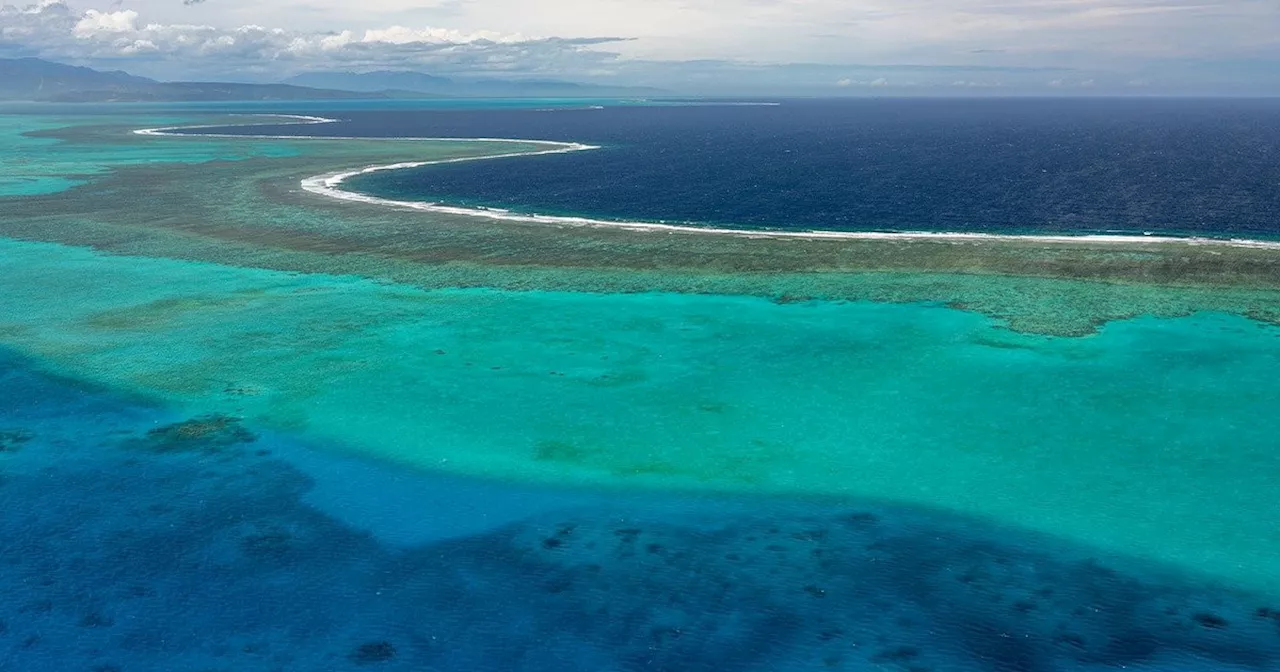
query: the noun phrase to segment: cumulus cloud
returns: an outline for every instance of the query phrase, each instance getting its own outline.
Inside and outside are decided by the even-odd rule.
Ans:
[[[94,10],[88,10],[73,28],[73,34],[77,37],[90,37],[98,33],[128,33],[136,30],[135,23],[139,14],[131,10],[112,12],[101,12]],[[46,10],[48,6],[37,9]]]
[[[235,0],[51,0],[0,0],[0,55],[32,55],[84,65],[114,67],[156,77],[274,79],[305,70],[416,69],[445,75],[496,73],[592,80],[706,91],[718,86],[803,88],[812,93],[888,85],[895,90],[919,84],[957,94],[998,87],[1005,91],[1032,88],[1065,92],[1131,90],[1128,82],[1147,77],[1161,86],[1179,79],[1189,64],[1219,63],[1193,73],[1202,81],[1267,82],[1276,91],[1280,77],[1280,13],[1275,0],[643,0],[361,0],[300,0],[306,4]]]
[[[270,69],[279,74],[317,68],[427,67],[439,71],[551,72],[596,69],[615,55],[591,48],[620,40],[612,37],[571,38],[537,37],[488,30],[464,31],[445,28],[396,26],[334,32],[310,32],[250,25],[228,28],[196,24],[169,24],[146,22],[134,9],[77,11],[63,1],[48,1],[23,7],[0,5],[0,52],[19,53],[84,63],[129,59],[133,68],[154,73],[166,63],[180,64],[184,71],[248,71]]]

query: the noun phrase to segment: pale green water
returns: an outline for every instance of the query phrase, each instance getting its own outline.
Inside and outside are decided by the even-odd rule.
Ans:
[[[927,304],[807,303],[781,305],[763,299],[665,294],[612,295],[484,290],[423,290],[334,276],[289,274],[175,261],[106,257],[59,245],[0,243],[0,267],[7,289],[0,298],[3,341],[94,381],[160,396],[198,412],[221,411],[335,443],[364,454],[419,466],[495,477],[622,487],[665,487],[823,495],[870,495],[976,513],[1253,585],[1280,589],[1273,492],[1280,463],[1273,438],[1280,432],[1280,330],[1238,317],[1212,314],[1111,323],[1093,338],[1020,336],[979,315]]]
[[[297,154],[283,143],[270,144],[249,142],[233,145],[220,141],[207,141],[197,138],[181,145],[170,143],[115,142],[96,145],[70,144],[46,137],[30,137],[31,133],[85,124],[86,119],[39,117],[0,114],[0,145],[4,150],[4,159],[0,164],[0,196],[28,196],[57,193],[88,182],[91,177],[103,175],[118,167],[169,163],[188,164],[219,160],[241,160],[252,157],[284,157]],[[175,117],[140,116],[133,120],[133,128],[154,127],[183,122]]]

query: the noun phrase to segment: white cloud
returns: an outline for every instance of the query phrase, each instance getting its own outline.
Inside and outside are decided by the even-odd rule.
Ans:
[[[621,47],[623,54],[656,58],[738,58],[779,62],[856,63],[998,63],[1012,65],[1047,65],[1058,61],[1063,53],[1097,64],[1135,56],[1202,56],[1261,49],[1280,50],[1280,7],[1275,0],[650,0],[640,3],[651,16],[642,22],[612,23],[602,11],[586,28],[642,38]],[[507,21],[526,20],[528,13],[514,8],[515,0],[479,0],[469,5],[472,15],[494,21],[493,27],[506,27],[496,8],[507,10]],[[533,7],[576,5],[575,0],[552,0],[528,4]]]
[[[120,51],[124,55],[132,55],[158,51],[157,45],[149,40],[135,40],[133,43],[122,47]]]
[[[135,23],[138,17],[137,12],[130,10],[107,13],[94,10],[88,10],[73,28],[73,34],[77,37],[88,38],[101,33],[127,33],[136,30]],[[46,9],[51,5],[47,5],[42,9]]]
[[[552,72],[566,70],[596,69],[614,55],[590,47],[616,41],[608,37],[568,39],[534,37],[488,30],[464,31],[448,28],[395,26],[336,32],[297,31],[250,24],[232,27],[192,24],[143,23],[138,12],[131,9],[108,12],[93,10],[78,12],[61,1],[23,7],[0,6],[0,49],[89,64],[125,58],[131,59],[131,68],[150,74],[164,73],[166,63],[190,73],[271,70],[283,75],[298,70],[322,68],[427,67],[436,70]]]
[[[362,42],[384,42],[393,44],[428,43],[439,44],[446,43],[461,44],[488,41],[499,43],[516,43],[528,40],[520,34],[505,34],[492,31],[480,31],[469,33],[451,29],[435,28],[416,29],[400,26],[393,26],[389,28],[366,30]]]
[[[743,66],[738,75],[760,66],[801,63],[838,69],[812,71],[812,88],[871,86],[879,78],[896,88],[910,84],[980,88],[995,82],[1045,88],[1049,80],[1062,78],[1074,88],[1095,77],[1098,91],[1149,75],[1149,65],[1184,60],[1280,62],[1280,7],[1275,0],[642,0],[338,0],[210,0],[189,4],[176,0],[45,0],[37,5],[0,7],[0,55],[36,55],[83,64],[118,67],[150,75],[213,76],[241,73],[267,78],[307,69],[413,68],[446,74],[483,71],[569,77],[619,77],[662,86],[655,72],[679,79],[715,81],[722,72],[700,65],[711,61]],[[972,69],[924,76],[892,69],[902,63]],[[1080,72],[1039,73],[1019,79],[1004,76],[1004,71],[1049,67]],[[1178,79],[1159,71],[1157,81]]]

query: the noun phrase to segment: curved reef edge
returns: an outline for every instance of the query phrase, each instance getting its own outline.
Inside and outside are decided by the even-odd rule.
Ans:
[[[634,231],[676,232],[715,235],[728,235],[748,238],[866,240],[922,240],[950,242],[1015,241],[1055,244],[1097,243],[1123,245],[1156,243],[1280,250],[1280,242],[1254,239],[1159,235],[1150,233],[1139,235],[1114,235],[1004,234],[946,231],[825,231],[819,230],[785,231],[632,221],[521,213],[499,208],[475,208],[420,201],[410,201],[382,198],[342,188],[343,183],[353,177],[370,173],[456,163],[596,150],[598,146],[581,143],[528,139],[492,138],[400,137],[393,140],[445,142],[516,143],[539,146],[545,149],[446,159],[398,162],[330,172],[302,179],[301,186],[305,191],[342,200],[447,214],[516,222],[595,227],[611,227]],[[181,132],[216,127],[208,125],[139,129],[133,132],[140,135],[270,139],[305,139],[309,138],[369,140],[352,136],[256,135]],[[254,115],[290,119],[290,125],[336,124],[342,120],[323,117],[282,115]]]
[[[313,136],[262,138],[247,134],[203,138],[179,129],[208,129],[215,135],[230,126],[262,125],[264,114],[189,117],[182,126],[144,129],[136,119],[68,125],[56,119],[28,135],[60,141],[47,150],[75,169],[89,160],[96,169],[80,186],[57,193],[6,198],[0,236],[92,248],[104,253],[191,260],[293,272],[346,274],[426,288],[463,287],[603,293],[659,292],[759,296],[790,303],[812,300],[939,303],[995,317],[1018,332],[1070,336],[1089,335],[1108,322],[1144,315],[1175,317],[1205,311],[1232,313],[1280,325],[1280,255],[1273,248],[1140,240],[1066,238],[1050,243],[1024,238],[853,237],[779,237],[760,231],[728,236],[697,229],[658,231],[470,216],[370,204],[317,195],[299,187],[303,180],[361,166],[395,165],[412,156],[435,160],[565,150],[570,144],[513,141],[399,141],[392,139],[317,139]],[[139,146],[115,163],[113,150],[122,144]],[[295,123],[331,123],[326,118],[292,118]],[[162,160],[139,163],[132,159],[153,153]]]

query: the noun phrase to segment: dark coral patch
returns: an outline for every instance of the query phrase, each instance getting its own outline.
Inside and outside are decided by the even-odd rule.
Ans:
[[[1197,622],[1201,626],[1212,629],[1220,629],[1228,626],[1229,622],[1220,616],[1210,613],[1198,613],[1192,616],[1193,620]]]
[[[1257,618],[1273,620],[1280,627],[1280,609],[1267,608],[1263,607],[1256,610],[1255,615]]]
[[[21,430],[4,430],[0,432],[0,454],[9,453],[15,453],[21,450],[22,446],[31,440],[33,437],[32,433]]]
[[[865,529],[874,526],[880,522],[879,516],[875,514],[867,512],[857,512],[842,517],[841,521],[853,529]]]
[[[814,529],[799,531],[791,534],[792,538],[800,541],[817,542],[826,539],[828,532],[824,529]]]
[[[79,623],[80,627],[89,628],[99,628],[110,627],[115,624],[113,619],[100,613],[95,611],[86,614]]]
[[[210,414],[196,417],[188,420],[155,428],[149,431],[144,439],[136,443],[140,447],[152,452],[163,453],[204,452],[217,453],[231,447],[255,441],[257,437],[253,433],[241,426],[238,418],[217,414]]]
[[[360,645],[350,656],[352,662],[362,665],[386,662],[392,660],[396,655],[396,649],[390,642],[384,641],[368,642]]]
[[[622,528],[614,531],[615,536],[619,537],[622,542],[629,543],[635,542],[638,537],[643,531],[637,528]]]
[[[649,637],[652,647],[659,648],[672,644],[677,640],[681,638],[684,634],[680,628],[663,626],[658,626],[650,629]]]
[[[872,661],[876,663],[900,663],[914,659],[919,657],[920,652],[917,648],[909,646],[897,646],[880,652],[873,656]]]
[[[556,594],[565,592],[573,588],[573,584],[572,579],[562,576],[548,580],[544,584],[544,589],[549,593]]]
[[[281,558],[292,552],[295,541],[293,535],[285,530],[275,529],[270,529],[258,533],[247,535],[240,540],[240,546],[245,555],[257,559],[264,559]]]
[[[543,440],[536,443],[534,449],[534,460],[545,461],[577,463],[583,462],[597,452],[593,450],[580,447],[571,442],[551,440]]]

